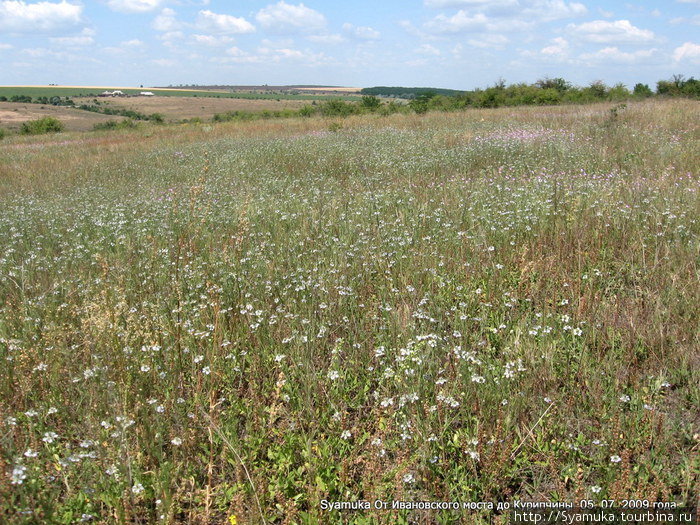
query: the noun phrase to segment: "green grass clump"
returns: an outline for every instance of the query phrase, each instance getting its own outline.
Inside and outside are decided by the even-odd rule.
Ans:
[[[65,127],[64,124],[54,117],[42,117],[42,118],[25,122],[20,126],[20,133],[26,135],[36,135],[50,133],[54,133],[63,131]]]
[[[7,523],[228,523],[411,523],[505,523],[505,518],[482,510],[328,511],[321,501],[560,501],[640,499],[696,505],[699,478],[698,253],[700,246],[697,104],[686,101],[654,101],[617,106],[555,107],[441,113],[349,116],[331,130],[325,118],[306,118],[127,129],[108,135],[71,134],[59,143],[43,137],[0,146],[0,440],[0,514]]]
[[[136,128],[139,125],[133,120],[129,118],[120,121],[112,120],[101,123],[98,123],[93,126],[93,130],[97,131],[102,130],[130,129]]]

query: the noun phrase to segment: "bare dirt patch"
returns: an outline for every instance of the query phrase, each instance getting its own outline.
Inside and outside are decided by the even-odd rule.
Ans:
[[[115,119],[121,120],[121,118],[94,113],[67,107],[22,103],[0,102],[0,128],[12,130],[18,130],[24,122],[50,116],[58,119],[65,124],[67,131],[80,131],[91,130],[95,124]]]
[[[154,97],[136,97],[99,99],[101,104],[105,107],[127,109],[147,114],[159,113],[169,120],[189,119],[198,117],[205,120],[210,119],[216,114],[231,111],[246,111],[257,112],[266,110],[275,111],[287,109],[298,109],[310,102],[301,100],[249,99],[216,98],[200,97]],[[76,105],[95,103],[93,98],[75,98]]]

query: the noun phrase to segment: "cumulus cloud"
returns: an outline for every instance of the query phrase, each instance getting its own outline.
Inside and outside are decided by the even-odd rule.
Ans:
[[[345,23],[343,26],[343,31],[352,36],[359,39],[366,40],[374,40],[379,39],[381,35],[379,31],[367,26],[355,26],[349,23]]]
[[[617,20],[612,22],[601,20],[586,22],[578,25],[570,24],[567,27],[568,31],[584,40],[591,42],[604,44],[609,43],[642,43],[651,41],[655,39],[654,33],[650,30],[642,29],[632,25],[628,20]]]
[[[406,31],[409,35],[423,39],[435,39],[435,37],[423,31],[418,28],[409,20],[402,20],[398,22],[398,25]]]
[[[169,32],[178,30],[181,26],[180,22],[177,22],[175,10],[168,8],[164,8],[153,21],[152,26],[156,31]]]
[[[424,0],[424,6],[432,8],[440,8],[463,7],[486,6],[492,6],[496,5],[500,6],[505,5],[517,5],[517,0]]]
[[[536,20],[547,21],[578,16],[586,13],[587,9],[583,4],[576,2],[567,2],[562,0],[442,0],[424,0],[424,6],[435,8],[465,8],[474,11],[484,12],[494,15],[508,18],[523,17]]]
[[[440,56],[441,54],[440,50],[433,46],[429,44],[424,44],[417,48],[414,52],[418,54],[429,56]]]
[[[226,53],[232,56],[238,57],[247,55],[247,53],[235,46],[226,50]]]
[[[23,1],[0,1],[0,31],[5,33],[20,34],[32,34],[39,33],[50,34],[63,33],[75,30],[82,24],[82,16],[83,6],[70,3],[64,0],[58,3],[45,1],[29,4]]]
[[[200,44],[213,47],[227,45],[233,43],[234,39],[230,37],[224,35],[218,36],[197,34],[193,34],[192,39],[198,44]]]
[[[655,49],[640,50],[633,52],[626,52],[622,51],[617,47],[611,46],[592,53],[585,53],[579,56],[582,60],[595,62],[634,63],[646,60],[652,57],[656,54],[657,50]]]
[[[530,29],[538,23],[579,16],[587,12],[586,7],[580,3],[561,0],[497,0],[493,1],[471,0],[424,0],[425,4],[431,7],[465,7],[450,15],[443,12],[424,24],[424,28],[427,32],[435,34],[451,34],[467,32],[491,32],[498,33]]]
[[[260,10],[257,14],[256,19],[261,26],[268,31],[280,33],[292,33],[301,32],[312,33],[322,31],[326,26],[327,22],[325,16],[317,11],[307,7],[302,3],[296,5],[288,4],[282,0],[276,4],[270,5]]]
[[[163,0],[108,0],[107,4],[112,10],[124,13],[142,13],[151,11],[159,8],[162,3],[163,5]]]
[[[161,40],[166,42],[180,40],[184,38],[185,36],[183,32],[179,31],[170,31],[164,33],[158,37]]]
[[[329,59],[325,54],[309,52],[287,47],[277,47],[261,46],[253,53],[247,52],[237,47],[232,47],[226,51],[227,56],[215,56],[210,59],[211,62],[223,64],[255,64],[262,63],[266,64],[273,63],[291,62],[301,64],[311,67],[329,63]]]
[[[557,58],[563,58],[567,56],[569,51],[569,44],[567,40],[561,37],[557,37],[552,40],[551,44],[541,49],[540,52],[542,55]]]
[[[318,35],[311,35],[306,38],[315,43],[331,45],[336,45],[345,42],[346,40],[342,35],[338,34],[322,34]]]
[[[197,29],[205,33],[218,34],[243,34],[255,32],[254,26],[244,18],[235,17],[231,15],[223,14],[218,14],[208,10],[203,10],[198,13],[196,24]]]
[[[532,27],[530,23],[521,20],[511,19],[498,19],[489,17],[482,13],[478,13],[471,15],[464,10],[460,10],[454,15],[449,17],[443,14],[437,16],[423,25],[428,32],[443,34],[452,34],[464,32],[496,32],[505,31],[522,30]]]
[[[692,42],[685,42],[684,44],[676,48],[673,53],[673,57],[674,61],[679,62],[685,60],[687,60],[693,63],[700,63],[700,45]]]
[[[522,11],[522,15],[527,17],[536,19],[542,21],[550,21],[580,16],[587,13],[587,8],[582,3],[572,2],[568,3],[563,0],[535,0],[526,5]]]
[[[94,44],[95,41],[93,37],[96,33],[93,29],[85,28],[78,36],[56,37],[49,38],[51,42],[62,46],[77,47],[85,46]]]
[[[509,42],[509,39],[503,35],[499,34],[484,34],[479,39],[468,39],[468,44],[473,47],[482,48],[503,48],[503,46]]]
[[[677,17],[670,20],[671,24],[678,24],[687,23],[695,25],[700,25],[700,13],[689,18],[681,17]]]
[[[177,65],[177,62],[173,59],[167,59],[163,58],[159,59],[154,59],[150,62],[160,67],[167,68],[171,68]]]

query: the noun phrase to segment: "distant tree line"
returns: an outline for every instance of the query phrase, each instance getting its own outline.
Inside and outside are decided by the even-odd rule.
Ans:
[[[378,86],[376,87],[364,88],[359,92],[363,95],[371,95],[385,97],[390,97],[406,99],[413,99],[426,94],[430,94],[448,96],[458,96],[464,93],[464,91],[438,88],[414,87],[394,87]]]
[[[468,91],[462,91],[426,88],[383,87],[363,88],[361,94],[406,99],[412,107],[419,112],[435,109],[456,109],[464,107],[491,107],[525,105],[550,105],[564,103],[581,103],[601,101],[614,101],[655,96],[676,96],[700,98],[700,81],[693,78],[686,79],[681,75],[676,75],[670,80],[658,80],[655,93],[647,84],[637,83],[631,91],[622,83],[608,86],[601,81],[596,81],[585,87],[575,86],[562,78],[544,78],[532,84],[520,83],[508,85],[502,80],[487,88]]]
[[[0,102],[8,102],[30,103],[59,106],[75,106],[74,101],[69,97],[54,96],[50,97],[44,96],[34,97],[26,95],[13,95],[9,97],[0,96]]]
[[[681,97],[700,98],[700,81],[693,78],[685,79],[679,74],[668,81],[658,81],[655,93],[648,85],[639,83],[630,90],[623,84],[608,86],[599,80],[584,87],[577,87],[562,78],[544,78],[532,84],[523,83],[507,85],[502,80],[488,88],[461,92],[455,91],[453,95],[439,94],[441,90],[425,88],[368,88],[361,90],[364,94],[359,102],[351,102],[335,99],[305,105],[299,110],[268,111],[258,112],[237,111],[214,115],[213,121],[217,122],[292,117],[298,116],[307,117],[315,116],[340,117],[366,113],[390,114],[400,112],[424,113],[428,111],[452,111],[469,108],[492,108],[504,106],[573,104],[609,101],[616,102],[653,97]],[[378,97],[377,93],[405,94],[408,100],[386,100]]]

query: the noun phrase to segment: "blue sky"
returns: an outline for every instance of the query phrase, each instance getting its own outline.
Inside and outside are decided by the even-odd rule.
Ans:
[[[465,89],[488,86],[501,78],[509,82],[532,82],[545,76],[560,76],[582,86],[593,81],[653,84],[676,73],[700,77],[700,0],[616,2],[592,0],[435,0],[276,1],[158,0],[48,0],[42,1],[0,0],[0,84],[127,85],[157,86],[184,84],[317,84],[351,86],[396,85],[429,86]]]

